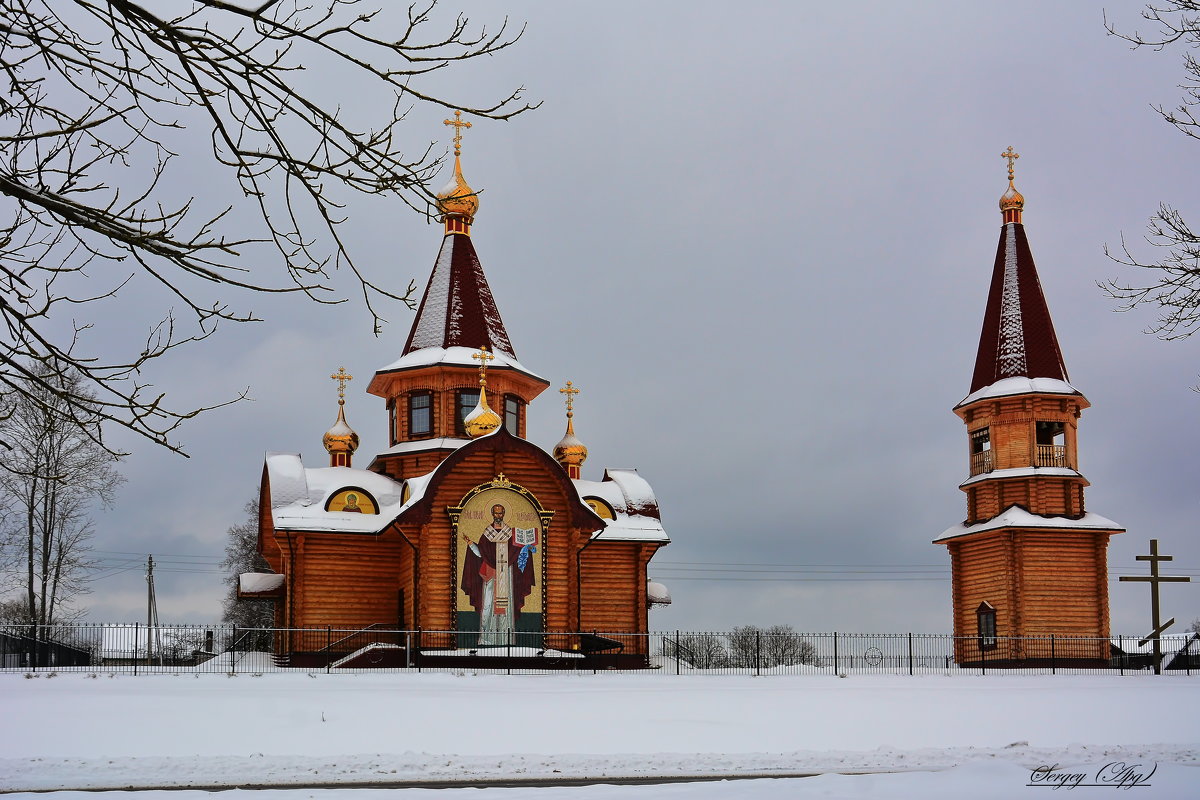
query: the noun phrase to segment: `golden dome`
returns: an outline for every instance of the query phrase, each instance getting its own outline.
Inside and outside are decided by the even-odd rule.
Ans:
[[[1014,161],[1020,157],[1010,145],[1001,157],[1008,160],[1008,175],[1009,183],[1007,189],[999,200],[999,208],[1004,216],[1005,222],[1020,222],[1025,197],[1014,187]]]
[[[461,149],[462,129],[471,127],[471,123],[462,121],[460,111],[456,111],[454,120],[445,119],[444,124],[453,126],[457,132],[453,138],[455,145],[455,160],[453,177],[437,194],[439,212],[445,216],[455,216],[464,217],[469,224],[478,210],[479,202],[478,195],[467,183],[463,177],[460,158]]]
[[[553,449],[553,458],[565,468],[571,478],[580,478],[580,468],[588,456],[588,449],[575,435],[573,424],[573,408],[574,396],[580,392],[571,381],[567,381],[565,387],[559,390],[565,397],[566,406],[567,426],[566,432],[563,438]]]
[[[572,466],[579,467],[585,462],[588,455],[588,448],[576,437],[573,427],[573,419],[568,416],[567,429],[565,435],[553,449],[553,456],[557,462],[564,466]]]
[[[329,454],[342,453],[353,454],[359,445],[359,436],[347,423],[344,416],[344,400],[339,400],[339,409],[336,423],[323,435],[323,444]]]
[[[477,438],[490,433],[498,429],[503,422],[497,413],[490,409],[487,403],[485,387],[481,385],[479,400],[475,408],[464,420],[464,427],[470,438]]]
[[[454,175],[450,182],[437,193],[439,211],[444,215],[454,215],[466,217],[470,222],[476,214],[479,206],[478,196],[465,180],[462,173],[460,159],[456,155],[455,162]]]
[[[1024,201],[1023,195],[1015,189],[1014,183],[1010,180],[1008,188],[999,200],[999,207],[1002,212],[1012,210],[1019,210],[1023,209]]]

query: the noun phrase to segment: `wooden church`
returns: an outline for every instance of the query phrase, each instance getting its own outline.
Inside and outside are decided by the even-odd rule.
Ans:
[[[1107,547],[1109,537],[1125,529],[1085,508],[1084,490],[1089,484],[1078,468],[1078,421],[1090,402],[1071,385],[1022,222],[1024,199],[1013,184],[1013,161],[1019,156],[1008,147],[1009,185],[999,202],[1003,220],[970,392],[953,410],[967,426],[969,477],[959,486],[967,494],[967,518],[934,540],[949,550],[952,570],[953,629],[956,636],[956,660],[963,664],[990,662],[998,665],[1045,661],[1107,664],[1109,631]]]
[[[339,369],[339,409],[335,425],[324,436],[328,465],[306,466],[298,454],[268,453],[261,482],[258,548],[274,573],[242,575],[240,597],[275,599],[275,623],[283,632],[276,650],[302,657],[351,659],[343,663],[432,664],[448,659],[555,655],[562,664],[574,658],[632,666],[646,661],[649,607],[670,600],[663,586],[647,581],[647,564],[667,542],[654,492],[635,469],[607,469],[599,482],[581,478],[587,449],[574,433],[572,402],[577,391],[569,380],[561,391],[567,402],[566,434],[550,453],[525,438],[528,406],[551,384],[518,360],[474,248],[471,231],[480,201],[462,175],[460,114],[455,114],[455,174],[438,196],[445,236],[400,358],[376,371],[366,390],[386,404],[389,446],[362,469],[352,465],[359,438],[345,421],[343,388],[350,377]]]

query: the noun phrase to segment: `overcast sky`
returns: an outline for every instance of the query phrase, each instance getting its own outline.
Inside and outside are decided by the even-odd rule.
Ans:
[[[473,239],[520,360],[559,387],[567,378],[579,385],[575,430],[591,450],[583,477],[599,480],[604,467],[636,467],[656,490],[671,542],[651,563],[650,573],[670,587],[675,604],[650,613],[654,629],[721,629],[738,624],[789,624],[806,631],[950,631],[949,556],[930,540],[965,517],[966,429],[951,410],[968,390],[1001,219],[996,202],[1006,186],[1004,147],[1018,150],[1017,185],[1026,198],[1025,223],[1072,382],[1093,403],[1080,422],[1079,452],[1089,508],[1129,528],[1109,548],[1113,632],[1148,631],[1148,589],[1114,579],[1145,567],[1133,560],[1157,536],[1174,572],[1200,576],[1196,424],[1199,339],[1170,343],[1143,334],[1152,313],[1117,314],[1095,282],[1125,274],[1101,249],[1125,235],[1138,247],[1147,217],[1165,200],[1200,224],[1196,191],[1200,146],[1172,129],[1150,107],[1179,102],[1181,52],[1135,52],[1105,33],[1098,3],[1002,3],[521,3],[510,13],[529,24],[522,42],[475,69],[447,71],[438,84],[482,101],[522,84],[542,108],[504,124],[476,119],[463,144],[464,174],[483,195]],[[364,393],[371,374],[400,355],[413,315],[397,304],[377,339],[362,308],[254,298],[244,303],[266,317],[180,353],[151,377],[181,405],[218,399],[249,386],[252,399],[198,418],[181,433],[190,460],[136,444],[115,509],[98,517],[96,544],[108,566],[88,602],[95,622],[145,618],[144,555],[155,554],[160,618],[200,623],[218,619],[225,534],[256,490],[265,451],[302,452],[309,467],[327,463],[320,438],[336,417],[336,386],[328,377],[341,365],[356,377],[347,389],[347,419],[363,438],[356,467],[387,445],[384,402]],[[442,232],[394,202],[362,201],[349,206],[351,243],[375,279],[396,288],[427,280]],[[561,396],[551,389],[529,408],[529,438],[549,450],[565,427]],[[444,110],[416,108],[405,128],[414,150],[449,139]],[[1164,616],[1200,617],[1200,578],[1163,589]],[[1109,18],[1126,29],[1136,26],[1139,3],[1108,4]],[[496,22],[497,3],[468,6],[473,20]],[[201,196],[220,195],[200,179]]]

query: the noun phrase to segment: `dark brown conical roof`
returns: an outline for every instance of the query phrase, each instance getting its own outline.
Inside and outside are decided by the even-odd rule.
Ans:
[[[1004,378],[1016,377],[1050,378],[1068,382],[1067,372],[1022,222],[1007,222],[1002,227],[971,386],[971,394]]]
[[[500,352],[515,358],[515,353],[472,243],[471,237],[460,233],[448,233],[445,237],[404,349],[404,356],[419,349],[461,347],[477,349],[485,345],[494,352]]]

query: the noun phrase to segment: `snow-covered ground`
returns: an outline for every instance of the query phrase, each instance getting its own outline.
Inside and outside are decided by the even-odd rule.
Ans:
[[[611,800],[684,797],[693,798],[1041,797],[1064,779],[1079,786],[1057,790],[1086,795],[1108,780],[1142,781],[1136,797],[1189,798],[1200,796],[1200,676],[1125,676],[803,675],[762,677],[646,674],[483,675],[465,671],[436,674],[218,673],[134,676],[84,672],[0,674],[0,789],[19,792],[60,788],[59,798],[95,788],[341,784],[330,790],[273,789],[256,800],[381,796],[446,800],[478,796],[479,788],[352,789],[348,784],[707,775],[820,775],[663,785],[490,788],[496,798]],[[182,800],[210,792],[161,790],[149,794]]]

